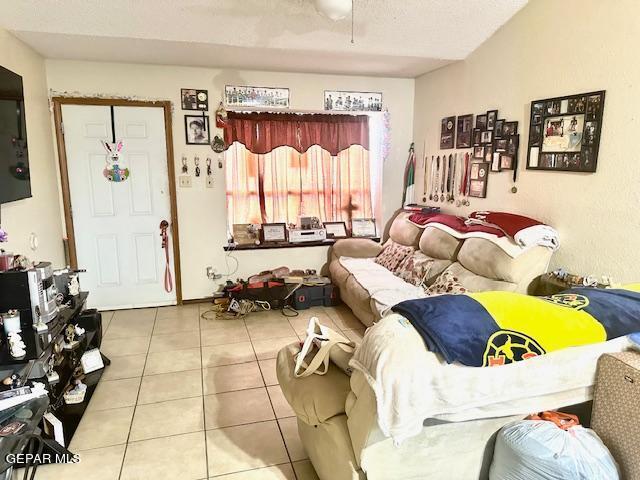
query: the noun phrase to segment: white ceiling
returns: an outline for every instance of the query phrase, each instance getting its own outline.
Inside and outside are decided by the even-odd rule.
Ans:
[[[333,22],[317,14],[312,0],[16,0],[2,2],[0,9],[0,26],[10,31],[47,58],[219,67],[246,69],[413,77],[466,57],[526,4],[528,0],[354,0],[355,22],[355,43],[351,44],[351,19]]]

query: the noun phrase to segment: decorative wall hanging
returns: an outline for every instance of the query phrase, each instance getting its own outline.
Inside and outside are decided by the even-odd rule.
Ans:
[[[602,124],[605,95],[605,91],[593,92],[533,101],[531,105],[530,128],[528,144],[527,169],[538,170],[584,172],[596,172]]]
[[[181,98],[182,110],[193,110],[208,111],[208,90],[190,89],[181,89]]]
[[[228,116],[226,109],[224,107],[223,102],[220,102],[219,106],[215,113],[216,125],[217,128],[223,129],[225,128],[227,124]]]
[[[457,122],[456,143],[456,148],[461,149],[470,148],[472,145],[473,121],[473,114],[469,114],[458,116]]]
[[[455,129],[456,119],[455,115],[450,117],[446,117],[441,120],[441,128],[440,149],[453,149],[455,142]]]
[[[207,145],[210,143],[209,122],[209,116],[202,114],[204,115],[185,115],[185,130],[186,144],[191,145]]]
[[[123,142],[111,143],[102,140],[103,147],[107,150],[107,166],[104,168],[103,173],[104,177],[109,181],[117,183],[127,180],[130,174],[129,168],[122,168],[120,165],[120,156],[123,146]]]
[[[331,111],[382,111],[382,92],[336,91],[324,90],[324,110]]]
[[[123,141],[116,141],[115,128],[115,115],[114,106],[110,104],[110,112],[111,132],[112,142],[101,141],[101,143],[107,152],[106,166],[103,171],[103,176],[109,181],[119,183],[128,179],[130,172],[128,168],[122,168],[120,165],[120,157],[123,146]]]
[[[486,162],[481,162],[477,163],[472,163],[470,169],[470,178],[469,197],[486,198],[488,180],[490,164]]]
[[[290,104],[290,93],[288,88],[255,87],[251,86],[237,86],[225,85],[225,106],[261,107],[280,108],[289,108]]]

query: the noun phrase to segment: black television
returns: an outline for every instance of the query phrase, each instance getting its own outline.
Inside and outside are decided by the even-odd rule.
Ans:
[[[0,204],[31,197],[31,189],[24,103],[23,84],[21,76],[5,68],[0,65]]]

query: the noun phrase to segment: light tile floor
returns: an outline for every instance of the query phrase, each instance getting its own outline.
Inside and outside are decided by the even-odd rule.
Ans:
[[[340,331],[357,343],[364,333],[364,327],[345,306],[327,308],[315,307],[293,318],[284,317],[280,312],[264,312],[251,314],[243,320],[204,320],[199,315],[210,308],[209,304],[182,306],[131,310],[103,313],[104,335],[102,350],[111,360],[72,441],[71,450],[82,455],[80,464],[42,466],[38,471],[37,480],[76,478],[87,480],[134,480],[159,479],[198,480],[215,478],[221,480],[310,480],[318,478],[299,439],[294,413],[282,395],[275,372],[275,358],[280,347],[303,339],[310,316],[318,316],[323,324]]]

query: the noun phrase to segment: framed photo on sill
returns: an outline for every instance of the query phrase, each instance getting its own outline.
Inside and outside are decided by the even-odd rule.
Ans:
[[[347,228],[346,227],[346,223],[340,221],[338,222],[324,222],[324,227],[326,231],[326,238],[331,239],[335,239],[348,238]]]
[[[268,223],[266,224],[262,224],[261,232],[261,236],[262,242],[266,244],[273,243],[282,243],[287,242],[287,227],[286,223]]]
[[[372,238],[376,237],[376,226],[374,218],[361,218],[359,219],[352,219],[351,223],[352,227],[352,237],[357,238]]]
[[[210,145],[209,120],[209,116],[203,115],[185,115],[185,140],[187,145]]]

